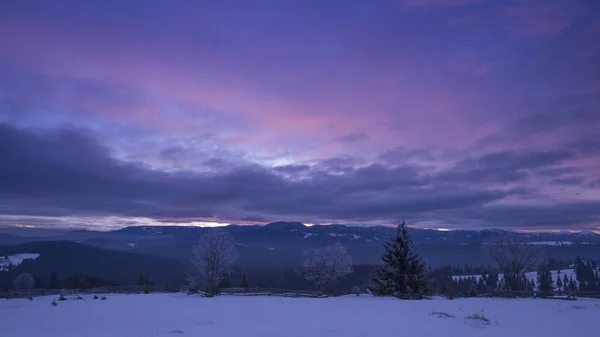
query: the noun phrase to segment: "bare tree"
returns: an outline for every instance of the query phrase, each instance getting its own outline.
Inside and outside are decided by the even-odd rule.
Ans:
[[[30,289],[34,288],[35,284],[35,281],[32,275],[28,273],[20,273],[13,281],[13,286],[14,286],[16,290]]]
[[[333,245],[318,249],[312,248],[308,249],[304,253],[305,258],[302,271],[303,276],[309,281],[313,282],[319,291],[324,291],[327,286],[333,281],[338,278],[344,277],[353,272],[353,262],[352,258],[347,252],[345,247],[338,242]]]
[[[538,246],[525,243],[520,241],[514,236],[506,235],[498,242],[489,244],[489,252],[493,265],[499,273],[503,273],[505,286],[512,291],[518,290],[520,284],[524,276],[524,273],[533,268],[536,264],[541,255],[541,250]]]
[[[193,249],[190,260],[192,264],[192,272],[187,276],[191,286],[200,288],[205,290],[208,296],[212,296],[216,295],[220,284],[227,276],[230,271],[231,265],[237,260],[238,254],[235,242],[231,235],[227,232],[211,229],[201,238],[199,242]]]

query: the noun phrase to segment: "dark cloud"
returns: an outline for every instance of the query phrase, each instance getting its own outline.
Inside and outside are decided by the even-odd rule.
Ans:
[[[279,172],[286,174],[290,174],[294,175],[302,173],[309,171],[311,167],[309,165],[303,164],[305,165],[289,165],[275,166],[273,169],[274,171]]]
[[[19,214],[53,216],[80,215],[100,216],[107,215],[146,217],[155,219],[220,218],[229,221],[267,221],[271,219],[301,219],[315,221],[341,220],[358,221],[395,220],[399,215],[411,219],[434,219],[438,221],[479,221],[479,225],[502,224],[509,226],[535,226],[562,224],[566,226],[579,226],[595,219],[600,212],[587,204],[561,205],[555,207],[527,206],[488,206],[504,199],[535,194],[535,190],[508,188],[493,183],[522,179],[521,175],[511,176],[512,171],[547,169],[572,157],[572,153],[559,151],[497,152],[462,160],[453,169],[429,173],[416,166],[356,165],[362,161],[351,157],[335,157],[312,165],[292,165],[269,168],[257,165],[243,165],[200,173],[187,171],[163,172],[135,162],[126,162],[115,158],[109,149],[101,145],[85,130],[65,129],[49,131],[19,129],[6,125],[0,125],[0,156],[4,159],[0,169],[0,214]]]
[[[578,186],[583,185],[586,180],[584,177],[564,177],[560,178],[554,179],[551,181],[553,184],[562,185],[573,185]]]
[[[516,124],[517,129],[527,133],[551,132],[559,129],[563,129],[569,127],[574,127],[580,132],[586,130],[597,130],[600,126],[600,114],[597,107],[600,106],[600,93],[594,94],[566,95],[557,98],[551,101],[548,110],[544,112],[527,116],[520,119]]]
[[[524,228],[558,228],[563,229],[571,227],[575,224],[584,225],[591,225],[600,222],[599,201],[589,201],[585,202],[579,202],[549,205],[529,205],[523,204],[499,205],[461,210],[460,214],[461,218],[484,221],[492,226],[500,227],[513,228],[517,227]]]
[[[536,171],[552,168],[552,166],[573,158],[575,154],[567,150],[543,151],[538,151],[530,150],[528,151],[502,151],[494,152],[475,157],[468,158],[458,162],[452,170],[442,173],[443,180],[448,181],[470,181],[484,183],[505,183],[522,181],[531,175],[532,171]]]
[[[357,132],[353,132],[355,133],[350,133],[339,138],[338,137],[338,141],[351,143],[352,142],[358,142],[366,140],[370,137],[365,133]]]

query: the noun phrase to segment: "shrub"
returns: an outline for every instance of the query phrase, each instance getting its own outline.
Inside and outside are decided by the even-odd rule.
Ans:
[[[33,276],[31,274],[27,273],[21,273],[14,279],[13,284],[14,288],[17,290],[30,289],[34,288],[35,284],[35,280]]]
[[[76,300],[83,300],[84,298],[78,295],[76,298]]]
[[[33,297],[32,296],[28,296],[27,299],[31,301],[33,300]]]
[[[55,307],[56,305],[57,307],[57,303],[56,300],[53,300],[51,303],[51,305]]]
[[[448,288],[447,286],[445,293],[445,297],[450,300],[451,300],[455,299],[455,295],[453,287],[449,286]]]
[[[431,315],[435,315],[441,318],[454,318],[454,315],[446,312],[438,311],[434,311],[429,314]]]
[[[475,313],[466,317],[466,319],[475,320],[476,320],[480,321],[486,325],[490,325],[491,323],[489,319],[483,314],[483,310],[481,313]]]
[[[68,299],[62,294],[61,294],[58,300],[61,301],[65,301]]]
[[[360,287],[356,286],[354,286],[351,288],[351,292],[357,296],[359,296],[361,292],[361,291]]]
[[[93,298],[93,300],[98,300],[99,297],[96,295],[94,295]]]
[[[102,296],[101,300],[107,300],[107,297],[106,296]]]
[[[148,285],[145,285],[143,291],[144,294],[148,294],[150,293],[150,289]]]

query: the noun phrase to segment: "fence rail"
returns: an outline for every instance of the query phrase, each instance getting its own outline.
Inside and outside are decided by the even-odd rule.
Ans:
[[[81,294],[138,294],[146,292],[159,293],[180,292],[189,293],[189,287],[182,287],[178,289],[168,289],[158,286],[109,286],[87,289],[38,289],[18,290],[0,292],[0,298],[21,298],[45,296],[62,294],[66,296],[70,295]],[[246,296],[271,296],[294,297],[314,297],[312,298],[326,297],[327,295],[312,291],[266,288],[227,288],[220,290],[219,294]]]
[[[186,286],[176,289],[167,289],[161,286],[109,286],[87,289],[38,289],[18,290],[0,292],[0,298],[21,298],[34,297],[64,294],[66,296],[80,294],[138,294],[146,292],[161,293],[168,293],[179,292],[188,293],[190,288]],[[333,294],[325,294],[315,291],[282,289],[272,288],[227,288],[222,290],[218,293],[225,295],[244,296],[271,296],[290,297],[321,298],[331,296],[336,296],[349,294],[349,292],[340,292]],[[515,291],[511,292],[499,291],[494,292],[482,293],[476,297],[526,298],[535,296],[534,291]],[[600,298],[600,291],[579,291],[575,292],[556,293],[548,298],[559,298],[562,296],[573,298],[577,297]],[[455,297],[468,297],[459,294]]]

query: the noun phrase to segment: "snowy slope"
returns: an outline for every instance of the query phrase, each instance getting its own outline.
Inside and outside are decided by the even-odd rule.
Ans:
[[[561,272],[558,275],[558,270],[551,270],[553,281],[555,284],[559,276],[563,279],[565,274],[566,274],[568,278],[572,278],[578,286],[579,284],[576,277],[575,269],[567,269],[559,271]],[[537,286],[537,272],[529,272],[524,274],[529,280],[533,280]],[[481,275],[466,275],[462,276],[453,276],[452,278],[455,280],[459,280],[462,278],[476,277],[474,278],[478,281],[481,277]],[[499,280],[503,280],[503,274],[499,274]]]
[[[22,253],[8,256],[8,260],[4,257],[0,258],[0,271],[5,271],[10,264],[16,266],[22,263],[23,260],[28,259],[36,259],[41,254],[31,253]]]
[[[497,337],[504,336],[585,337],[597,336],[600,331],[597,320],[600,314],[600,300],[583,299],[575,301],[520,299],[475,299],[403,301],[392,298],[357,297],[353,296],[322,299],[296,299],[292,298],[223,296],[214,298],[204,298],[179,294],[151,294],[147,295],[108,295],[107,301],[93,300],[87,295],[83,301],[70,300],[53,307],[49,304],[55,297],[42,297],[29,301],[25,299],[0,300],[0,321],[2,336],[23,337],[106,337],[169,336],[270,337],[329,336],[334,337],[385,336],[433,336],[456,337],[482,336]],[[493,322],[489,325],[465,318],[481,311]],[[448,318],[431,314],[436,310],[455,316]],[[36,324],[31,324],[33,316]]]

